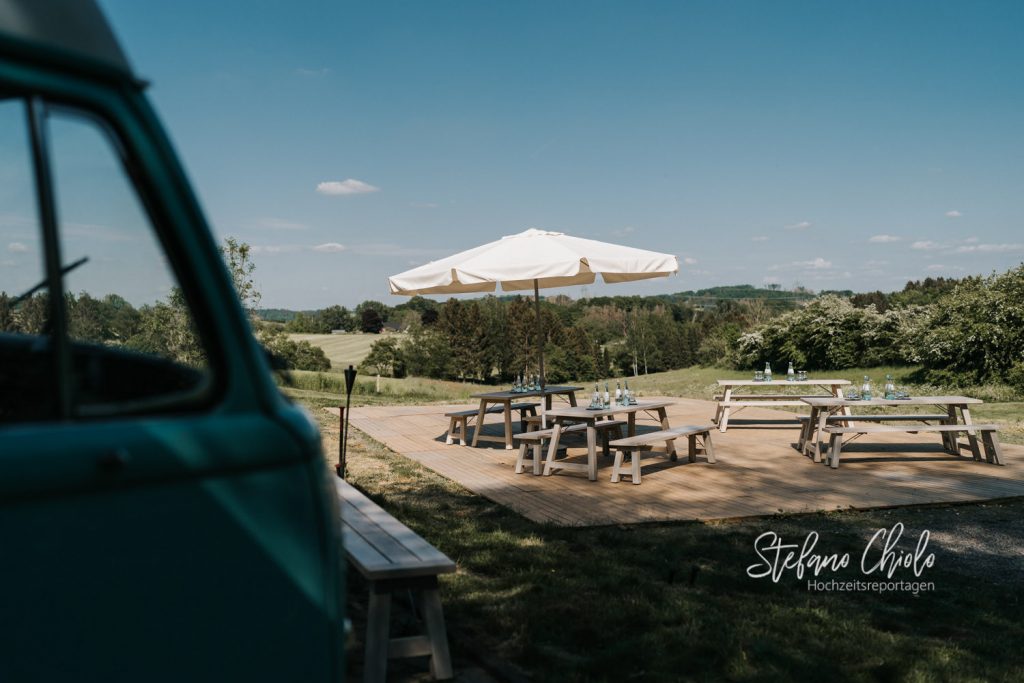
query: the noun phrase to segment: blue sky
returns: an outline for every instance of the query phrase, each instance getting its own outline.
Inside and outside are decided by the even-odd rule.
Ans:
[[[149,95],[171,133],[218,236],[234,235],[256,248],[257,277],[266,307],[313,308],[372,299],[401,303],[387,293],[385,277],[441,256],[535,226],[679,255],[681,274],[665,280],[589,288],[587,293],[655,293],[743,283],[853,290],[899,289],[907,279],[1005,270],[1024,260],[1024,130],[1021,123],[1024,106],[1024,3],[612,2],[148,2],[100,0],[138,73],[153,82]]]

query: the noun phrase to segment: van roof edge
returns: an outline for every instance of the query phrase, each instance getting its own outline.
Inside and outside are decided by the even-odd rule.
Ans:
[[[0,0],[0,49],[11,46],[51,60],[70,61],[81,59],[100,67],[112,75],[116,73],[135,80],[129,63],[104,15],[94,0]]]

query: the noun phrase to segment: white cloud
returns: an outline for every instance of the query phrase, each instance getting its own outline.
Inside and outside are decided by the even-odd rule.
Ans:
[[[957,210],[950,210],[945,213],[945,216],[949,218],[958,218],[962,216],[961,212]]]
[[[790,230],[804,230],[810,228],[812,225],[812,223],[808,221],[800,221],[800,222],[793,224],[785,226],[785,229]]]
[[[862,265],[868,268],[876,268],[890,264],[888,260],[869,260]]]
[[[795,266],[805,267],[818,270],[819,269],[827,269],[832,267],[832,262],[820,257],[815,258],[815,259],[807,261],[799,261],[792,263]]]
[[[970,244],[972,245],[958,247],[955,251],[958,253],[1000,253],[1019,252],[1024,251],[1024,244]]]
[[[926,267],[926,271],[934,271],[957,272],[962,272],[964,269],[958,266],[949,266],[941,264],[931,264]]]
[[[891,243],[901,241],[902,237],[885,234],[872,236],[868,241],[871,243]]]
[[[252,253],[257,254],[267,254],[290,253],[301,251],[304,247],[302,245],[290,244],[283,244],[281,245],[252,245],[251,248]]]
[[[937,249],[941,247],[941,245],[933,241],[927,240],[922,240],[920,241],[915,241],[911,246],[912,249],[919,250],[932,250]]]
[[[294,230],[303,230],[308,229],[307,225],[300,223],[277,218],[268,217],[262,219],[257,223],[262,227],[275,230],[285,230],[289,231]]]
[[[683,260],[684,264],[689,265],[695,265],[698,263],[697,259],[690,257],[685,257]]]
[[[312,247],[314,251],[327,253],[340,252],[346,249],[344,245],[334,242],[329,242]]]
[[[768,276],[763,278],[762,282],[767,285],[770,284],[780,284],[781,282],[780,278],[772,276]]]
[[[349,178],[343,181],[326,181],[322,182],[317,185],[316,191],[322,194],[328,195],[345,196],[370,193],[379,191],[379,188],[359,180]]]
[[[769,238],[767,236],[759,235],[760,236],[755,236],[751,238],[751,241],[757,242],[761,242],[768,241]]]
[[[774,265],[769,268],[770,271],[789,270],[796,268],[801,268],[815,270],[822,270],[832,268],[832,262],[821,257],[817,257],[813,259],[805,261],[794,261],[784,265]]]
[[[973,237],[966,238],[963,242],[970,244],[977,243],[979,240],[979,238],[972,236]]]
[[[21,242],[10,242],[7,247],[8,251],[15,253],[25,253],[29,251],[28,246]]]

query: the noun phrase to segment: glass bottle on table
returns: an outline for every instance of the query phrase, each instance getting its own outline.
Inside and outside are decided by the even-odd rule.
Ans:
[[[770,363],[766,362],[765,366],[764,375],[764,381],[768,382],[772,382],[772,373]]]
[[[617,382],[615,394],[615,404],[622,405],[622,399],[621,382]]]
[[[598,383],[595,383],[595,389],[592,395],[591,406],[595,408],[599,406],[601,401],[599,387]]]
[[[630,405],[631,401],[631,396],[628,382],[628,378],[625,382],[624,393],[623,399],[624,397],[624,405]]]
[[[796,375],[792,361],[790,360],[787,373],[787,380],[792,382],[796,380]]]
[[[603,398],[603,404],[605,408],[610,407],[610,396],[609,385],[607,381],[605,383],[605,388]]]
[[[871,381],[869,376],[865,375],[863,379],[861,390],[861,399],[866,401],[872,399],[872,392]]]
[[[886,381],[884,389],[884,395],[885,399],[890,400],[895,399],[896,395],[896,391],[892,375],[887,373],[886,377]]]

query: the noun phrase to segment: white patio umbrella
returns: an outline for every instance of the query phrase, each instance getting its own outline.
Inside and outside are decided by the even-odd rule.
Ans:
[[[671,255],[569,236],[563,233],[532,228],[525,231],[415,268],[389,278],[390,292],[397,295],[448,294],[482,292],[494,292],[499,284],[503,291],[519,291],[533,289],[537,319],[539,368],[542,387],[546,385],[539,294],[541,288],[591,284],[599,273],[606,283],[618,283],[667,276],[678,271],[677,258]]]

